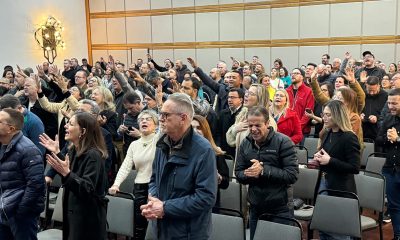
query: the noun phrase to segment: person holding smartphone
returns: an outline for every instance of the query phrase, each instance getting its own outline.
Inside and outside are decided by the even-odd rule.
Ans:
[[[318,152],[314,154],[314,160],[319,166],[321,171],[320,186],[320,191],[327,189],[337,190],[351,192],[356,194],[356,186],[354,178],[354,174],[358,174],[360,166],[360,145],[357,138],[352,129],[345,105],[340,100],[332,100],[325,105],[322,116],[324,124],[324,127],[329,131],[320,139],[321,143]],[[341,236],[329,234],[320,231],[320,239],[352,239],[348,236]]]

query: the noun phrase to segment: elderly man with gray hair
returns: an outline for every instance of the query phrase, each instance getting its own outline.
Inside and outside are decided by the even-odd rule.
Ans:
[[[194,239],[198,240],[209,239],[211,227],[211,212],[216,200],[217,190],[217,175],[215,154],[209,142],[192,130],[191,123],[194,112],[191,99],[185,94],[177,93],[171,95],[163,105],[159,114],[160,128],[163,134],[157,143],[157,147],[153,166],[153,170],[149,186],[149,194],[148,203],[141,206],[142,214],[149,220],[154,220],[150,222],[151,231],[159,239]]]

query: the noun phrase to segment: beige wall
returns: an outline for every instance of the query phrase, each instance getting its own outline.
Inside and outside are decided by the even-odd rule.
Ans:
[[[230,63],[230,56],[240,59],[250,59],[254,55],[259,55],[265,66],[270,67],[275,58],[280,57],[288,68],[292,68],[311,61],[319,64],[322,53],[328,53],[333,57],[343,57],[345,51],[349,51],[358,59],[364,50],[370,50],[375,53],[376,58],[388,63],[400,59],[400,0],[364,1],[349,1],[349,3],[338,3],[331,1],[325,4],[310,4],[305,1],[289,1],[293,4],[279,4],[287,1],[223,0],[90,0],[91,26],[94,59],[111,54],[121,61],[130,63],[132,53],[133,60],[139,57],[145,58],[145,46],[155,47],[152,51],[153,56],[160,64],[165,58],[182,59],[191,56],[196,58],[200,65],[207,69],[213,67],[220,58]],[[211,6],[211,12],[198,12],[195,7],[220,5],[220,9],[216,12],[215,7]],[[178,10],[174,14],[164,13],[160,15],[161,10],[167,11],[172,8]],[[130,50],[133,44],[143,44],[143,48]],[[127,11],[128,16],[118,15],[118,11]],[[242,45],[254,41],[258,44]],[[225,44],[226,47],[220,47],[218,43]],[[202,44],[209,44],[207,49]],[[178,11],[186,11],[183,15]],[[191,13],[188,9],[195,9]],[[107,17],[102,17],[100,13]],[[233,41],[231,45],[228,41]]]
[[[58,55],[55,62],[62,68],[63,58],[69,58],[76,57],[80,59],[88,56],[86,28],[85,1],[79,0],[71,0],[67,1],[61,0],[39,0],[35,1],[17,0],[6,0],[1,2],[0,27],[2,31],[0,42],[1,44],[1,55],[0,64],[1,68],[5,65],[10,65],[14,66],[18,64],[22,67],[33,67],[47,60],[43,56],[43,52],[34,39],[34,33],[39,26],[51,15],[60,20],[65,28],[65,31],[61,34],[66,44],[66,50],[58,49]]]

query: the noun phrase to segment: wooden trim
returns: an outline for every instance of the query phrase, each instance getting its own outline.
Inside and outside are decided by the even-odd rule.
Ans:
[[[89,64],[93,65],[92,52],[92,44],[91,33],[90,16],[89,9],[90,11],[89,0],[85,0],[85,5],[86,23],[87,40],[88,56],[88,60]]]
[[[328,4],[349,3],[356,2],[377,1],[375,0],[274,0],[270,1],[265,1],[245,3],[227,4],[216,5],[196,6],[186,7],[168,8],[162,9],[140,10],[117,11],[111,12],[98,12],[90,13],[90,19],[103,18],[117,18],[128,17],[151,16],[171,15],[200,13],[217,12],[238,11],[263,9],[278,8],[295,7],[304,6],[319,5]]]
[[[111,44],[92,44],[92,50],[118,50],[141,49],[187,49],[210,48],[247,48],[270,47],[315,46],[340,45],[349,45],[372,44],[391,44],[400,43],[400,36],[354,36],[350,37],[343,37],[321,38],[288,39],[260,40],[227,41],[194,42],[157,43]]]

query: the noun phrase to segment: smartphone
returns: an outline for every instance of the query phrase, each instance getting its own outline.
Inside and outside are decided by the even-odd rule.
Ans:
[[[305,111],[310,114],[312,113],[312,110],[308,108],[306,108]]]

